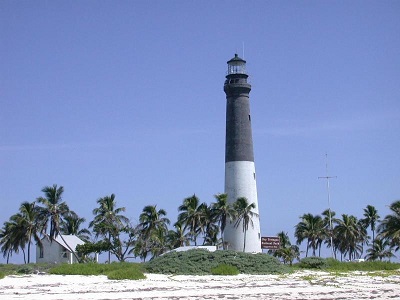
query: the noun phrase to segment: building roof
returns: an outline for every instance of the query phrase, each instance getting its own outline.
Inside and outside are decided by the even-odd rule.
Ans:
[[[75,253],[76,246],[84,244],[85,242],[81,240],[81,239],[74,235],[62,235],[62,239],[60,234],[53,240],[62,246],[67,250],[69,251],[68,245]],[[64,238],[65,242],[63,240]],[[66,244],[67,242],[68,246]]]
[[[246,63],[246,61],[238,56],[238,54],[235,54],[235,55],[232,59],[227,62],[228,64],[236,62]]]

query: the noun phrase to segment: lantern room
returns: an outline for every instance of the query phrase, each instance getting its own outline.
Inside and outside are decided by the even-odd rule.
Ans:
[[[230,60],[227,62],[228,66],[228,70],[227,75],[236,74],[247,74],[246,71],[246,61],[239,57],[238,54],[235,54],[235,57]]]

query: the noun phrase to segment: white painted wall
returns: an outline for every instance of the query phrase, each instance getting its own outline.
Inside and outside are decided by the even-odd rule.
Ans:
[[[259,215],[257,192],[255,167],[254,162],[246,161],[234,161],[225,163],[225,192],[228,196],[228,202],[231,203],[235,202],[240,197],[246,197],[249,203],[255,203],[256,207],[253,211]],[[244,241],[244,233],[242,224],[235,228],[234,223],[228,224],[226,226],[224,233],[224,241],[229,243],[228,249],[243,251]],[[257,253],[262,252],[261,247],[261,243],[260,224],[259,217],[253,217],[253,228],[250,224],[246,234],[246,245],[245,252]]]
[[[43,247],[43,255],[42,259],[40,256],[40,251],[39,246],[37,246],[36,253],[36,262],[39,263],[69,263],[69,259],[68,252],[66,257],[63,256],[63,252],[65,252],[63,247],[55,241],[54,240],[51,244],[50,241],[46,239],[42,239]]]
[[[76,258],[69,250],[65,248],[56,241],[51,242],[46,238],[42,239],[43,249],[43,257],[40,257],[40,250],[38,245],[36,245],[36,263],[76,263],[78,262]]]

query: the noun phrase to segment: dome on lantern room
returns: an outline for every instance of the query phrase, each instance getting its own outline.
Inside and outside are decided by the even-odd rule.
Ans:
[[[238,54],[235,54],[234,58],[233,58],[227,62],[228,66],[228,70],[227,75],[236,74],[247,74],[246,71],[246,61],[239,57]]]

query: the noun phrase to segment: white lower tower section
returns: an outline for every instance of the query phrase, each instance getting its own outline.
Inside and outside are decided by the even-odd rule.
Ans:
[[[261,247],[261,240],[259,214],[256,181],[255,164],[251,161],[231,161],[225,163],[225,192],[228,198],[228,203],[233,204],[238,198],[243,197],[247,198],[249,204],[255,203],[256,207],[253,211],[258,216],[254,216],[249,225],[248,230],[244,232],[242,223],[235,227],[235,222],[231,223],[227,222],[224,234],[224,240],[228,245],[227,249],[255,253],[262,252]]]

